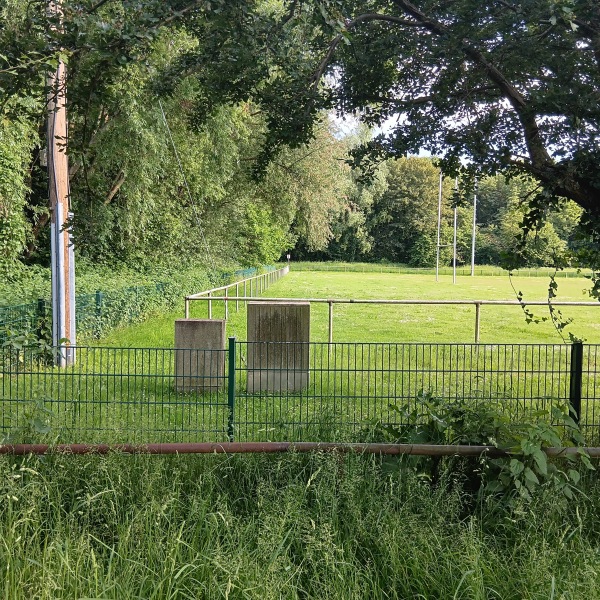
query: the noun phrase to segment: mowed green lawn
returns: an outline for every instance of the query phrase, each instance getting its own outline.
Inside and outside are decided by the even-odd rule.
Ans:
[[[268,297],[362,299],[517,300],[509,276],[493,276],[459,277],[454,285],[451,276],[441,276],[437,283],[434,275],[379,273],[294,272],[292,267],[292,272],[271,286],[263,295]],[[447,342],[470,343],[474,341],[475,306],[391,305],[335,304],[334,309],[333,340],[340,342]],[[481,306],[480,342],[485,343],[562,343],[563,340],[550,321],[528,324],[520,306]],[[160,315],[145,323],[111,333],[103,343],[115,346],[173,347],[174,319],[183,317],[183,298],[181,308],[173,313]],[[590,343],[600,343],[600,302],[597,307],[561,307],[563,317],[574,321],[562,332],[568,342],[568,331]],[[512,279],[515,290],[523,292],[524,301],[546,301],[549,281],[546,277],[517,277]],[[586,278],[559,278],[558,301],[592,301],[586,293],[590,283]],[[328,305],[314,303],[311,307],[311,341],[328,341]],[[245,311],[241,302],[237,313],[234,302],[230,301],[227,335],[234,335],[241,339],[246,339]],[[190,316],[200,318],[207,318],[207,302],[193,302]],[[214,300],[213,305],[213,318],[224,318],[223,302]],[[537,318],[549,317],[548,307],[530,307]]]

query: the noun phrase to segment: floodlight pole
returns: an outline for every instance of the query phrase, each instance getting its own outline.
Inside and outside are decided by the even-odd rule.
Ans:
[[[71,215],[69,209],[70,197],[67,152],[66,154],[67,134],[66,97],[65,93],[66,69],[63,59],[59,59],[57,69],[48,75],[47,81],[48,91],[48,104],[47,129],[49,196],[51,215],[51,268],[52,290],[52,343],[56,351],[56,365],[62,367],[75,364],[75,307],[74,250],[68,225]],[[50,0],[48,4],[48,17],[62,17],[61,0]]]
[[[439,281],[439,272],[440,250],[441,221],[442,197],[442,192],[443,174],[440,169],[439,182],[438,205],[437,230],[437,240],[436,263],[436,282]]]
[[[475,183],[473,203],[473,214],[472,237],[471,260],[471,276],[474,277],[475,265],[476,237],[476,231],[477,197],[477,188],[478,183],[476,178]]]
[[[455,205],[454,210],[453,238],[453,284],[456,284],[456,271],[457,249],[457,208]],[[455,180],[455,191],[458,192],[458,177]]]

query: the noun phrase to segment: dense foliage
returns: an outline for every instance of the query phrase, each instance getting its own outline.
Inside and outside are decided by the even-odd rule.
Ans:
[[[581,206],[590,218],[597,218],[600,205],[600,186],[594,166],[598,159],[597,139],[600,115],[597,98],[600,87],[600,10],[595,0],[537,0],[482,3],[469,0],[453,2],[389,0],[319,0],[312,2],[286,2],[269,11],[256,9],[248,16],[249,3],[235,2],[227,22],[211,29],[210,56],[219,69],[201,67],[201,54],[191,52],[185,65],[196,65],[200,80],[209,82],[214,101],[256,97],[268,115],[269,135],[268,155],[283,142],[296,144],[310,139],[314,119],[322,108],[358,113],[368,124],[385,126],[379,137],[354,154],[357,162],[384,156],[401,156],[425,149],[441,157],[445,171],[453,175],[460,171],[492,175],[500,171],[533,176],[540,186],[530,198],[531,225],[541,222],[546,211],[555,208],[559,197],[567,197]]]
[[[445,172],[442,244],[451,243],[452,203],[460,202],[458,250],[462,261],[468,261],[471,217],[468,208],[477,175],[481,208],[478,233],[479,261],[498,263],[512,253],[510,265],[568,264],[576,250],[586,265],[595,265],[598,237],[595,232],[600,187],[595,170],[600,16],[595,1],[578,0],[478,3],[467,0],[451,3],[359,0],[271,1],[62,1],[62,15],[48,16],[46,1],[0,0],[0,269],[14,279],[23,263],[48,264],[47,178],[43,137],[47,72],[63,59],[68,67],[69,151],[74,233],[78,255],[98,263],[171,264],[195,260],[214,267],[221,261],[250,265],[272,262],[291,248],[294,256],[357,260],[394,260],[416,265],[430,264],[435,253],[435,199],[438,164]],[[354,115],[376,131],[349,136],[333,128],[326,111]],[[425,149],[439,157],[435,164],[418,159],[394,160]],[[350,152],[353,164],[372,171],[370,184],[344,162]],[[459,194],[452,198],[452,176],[462,174]]]

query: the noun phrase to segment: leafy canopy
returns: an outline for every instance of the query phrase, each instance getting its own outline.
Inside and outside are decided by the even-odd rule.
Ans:
[[[230,18],[216,22],[199,53],[186,57],[185,68],[196,70],[209,92],[202,110],[214,103],[251,97],[262,106],[269,124],[265,161],[283,144],[297,145],[309,139],[320,110],[333,109],[341,114],[354,113],[370,125],[382,127],[380,135],[354,152],[354,164],[368,166],[373,160],[426,150],[439,157],[446,174],[529,174],[540,184],[529,200],[531,210],[525,225],[532,229],[543,221],[547,212],[556,208],[560,197],[572,199],[585,210],[588,220],[596,220],[600,211],[600,174],[596,168],[600,155],[597,140],[600,121],[600,7],[596,0],[499,0],[488,2],[464,0],[444,4],[433,0],[327,0],[258,3],[236,1],[229,6]]]

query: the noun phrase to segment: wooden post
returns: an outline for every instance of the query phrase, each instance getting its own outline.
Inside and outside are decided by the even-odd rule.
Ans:
[[[59,367],[75,364],[75,350],[72,346],[76,345],[75,312],[75,279],[73,246],[68,225],[71,216],[67,148],[67,127],[66,104],[66,66],[60,59],[56,70],[47,77],[48,101],[47,129],[49,196],[51,215],[51,267],[52,289],[52,311],[53,321],[52,334],[53,346],[58,349],[56,363]],[[63,16],[59,0],[53,0],[48,3],[48,17]]]

